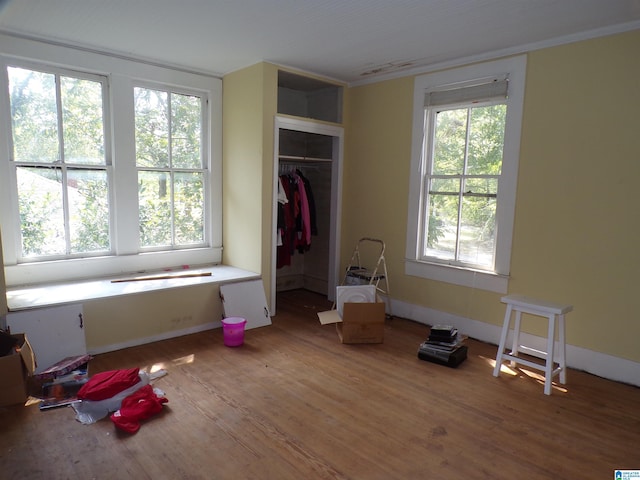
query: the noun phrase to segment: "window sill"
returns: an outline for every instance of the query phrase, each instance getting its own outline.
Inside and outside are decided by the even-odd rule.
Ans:
[[[490,291],[502,294],[507,293],[509,277],[505,275],[501,275],[493,273],[425,262],[422,262],[410,259],[405,259],[405,274],[467,287]]]
[[[221,284],[241,280],[248,280],[261,278],[257,273],[233,267],[220,265],[210,267],[175,271],[92,279],[79,281],[22,287],[8,288],[6,294],[9,312],[67,304],[79,303],[90,300],[169,289],[179,288],[202,284]],[[148,277],[160,277],[171,276],[175,278],[165,278],[150,280],[135,280],[141,276]],[[187,278],[183,275],[192,275]]]

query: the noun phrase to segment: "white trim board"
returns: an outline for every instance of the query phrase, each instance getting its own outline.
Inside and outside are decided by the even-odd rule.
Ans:
[[[123,275],[118,277],[98,278],[59,283],[20,287],[7,287],[7,303],[11,312],[35,308],[49,307],[59,305],[82,303],[91,300],[161,290],[187,287],[192,285],[208,283],[219,284],[259,278],[257,273],[225,265],[214,265],[216,266],[184,269],[175,269],[171,271],[158,271],[140,272],[136,275]],[[136,281],[140,277],[155,277],[162,277],[154,280]],[[119,281],[114,284],[114,279]]]
[[[502,328],[501,326],[486,323],[441,311],[396,300],[392,300],[393,315],[427,325],[444,324],[454,325],[462,333],[474,339],[498,345]],[[566,361],[568,367],[583,371],[611,380],[633,385],[640,386],[640,363],[572,345],[566,344]],[[520,335],[522,344],[544,351],[546,347],[546,338],[535,336],[522,331]],[[506,343],[510,346],[510,340]],[[488,375],[492,374],[488,370]]]

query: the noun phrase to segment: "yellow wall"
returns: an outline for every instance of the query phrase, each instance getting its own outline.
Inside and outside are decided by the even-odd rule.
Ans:
[[[272,253],[275,248],[274,241],[273,219],[274,185],[274,123],[277,110],[277,99],[278,67],[272,64],[264,64],[263,86],[265,94],[263,101],[263,128],[262,132],[263,152],[262,175],[262,207],[261,211],[262,217],[261,256],[262,254],[261,270],[267,302],[270,302],[271,290],[275,285],[271,286]]]
[[[262,221],[261,209],[256,207],[262,204],[262,172],[263,154],[262,133],[263,123],[262,108],[263,96],[262,83],[263,65],[259,64],[249,68],[229,75],[223,79],[223,263],[258,272],[261,267],[261,254],[260,245]]]
[[[634,360],[640,360],[637,340],[640,336],[637,308],[636,276],[640,265],[640,256],[637,249],[640,226],[636,192],[640,169],[638,141],[638,128],[640,61],[640,30],[625,34],[532,53],[529,58],[523,139],[512,266],[513,275],[512,290],[529,291],[573,302],[576,308],[569,322],[570,341],[592,349]]]
[[[527,77],[509,293],[520,293],[573,304],[575,310],[567,316],[567,342],[576,346],[640,362],[637,280],[640,267],[638,244],[640,229],[636,190],[640,169],[638,130],[640,59],[640,31],[633,32],[536,51],[528,55]],[[388,246],[387,262],[393,297],[402,301],[497,325],[501,324],[504,308],[496,294],[404,275],[404,257],[409,178],[413,77],[400,79],[351,88],[347,117],[342,250],[343,266],[358,237],[369,235],[385,239]],[[526,325],[530,332],[541,336],[545,331]]]
[[[403,265],[408,199],[409,175],[409,164],[411,147],[413,78],[403,78],[350,89],[347,106],[345,136],[345,157],[343,176],[341,259],[343,266],[348,262],[358,239],[365,236],[383,239],[386,244],[385,258],[390,279],[390,287],[394,298],[403,293],[395,284],[404,271]]]
[[[273,165],[273,124],[277,106],[277,69],[273,64],[261,63],[227,75],[223,81],[223,263],[262,274],[266,294],[269,299],[272,239]]]
[[[83,307],[83,317],[85,321],[85,334],[88,351],[100,351],[107,347],[126,344],[141,339],[147,339],[164,335],[171,336],[171,332],[177,330],[202,329],[206,323],[222,320],[222,306],[219,296],[219,287],[213,284],[204,284],[195,286],[130,295],[84,302]]]
[[[6,315],[8,311],[7,306],[6,295],[3,295],[6,290],[6,286],[5,279],[4,270],[3,267],[0,271],[0,292],[4,293],[0,296],[0,316]],[[3,259],[2,240],[1,231],[0,233],[0,265],[3,265]]]

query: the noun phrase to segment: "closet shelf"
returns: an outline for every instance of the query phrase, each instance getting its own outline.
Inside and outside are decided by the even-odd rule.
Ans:
[[[283,155],[279,155],[279,159],[282,160],[301,162],[332,162],[332,159],[328,158],[324,158],[310,157],[303,156]]]

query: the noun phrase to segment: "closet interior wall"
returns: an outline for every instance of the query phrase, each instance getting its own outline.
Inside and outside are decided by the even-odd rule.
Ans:
[[[324,135],[281,129],[279,136],[279,175],[287,174],[298,169],[309,182],[313,193],[316,215],[317,235],[312,235],[310,248],[302,254],[295,250],[290,265],[282,266],[276,270],[276,292],[302,288],[326,295],[328,294],[329,272],[329,257],[331,209],[332,156],[333,137]]]

